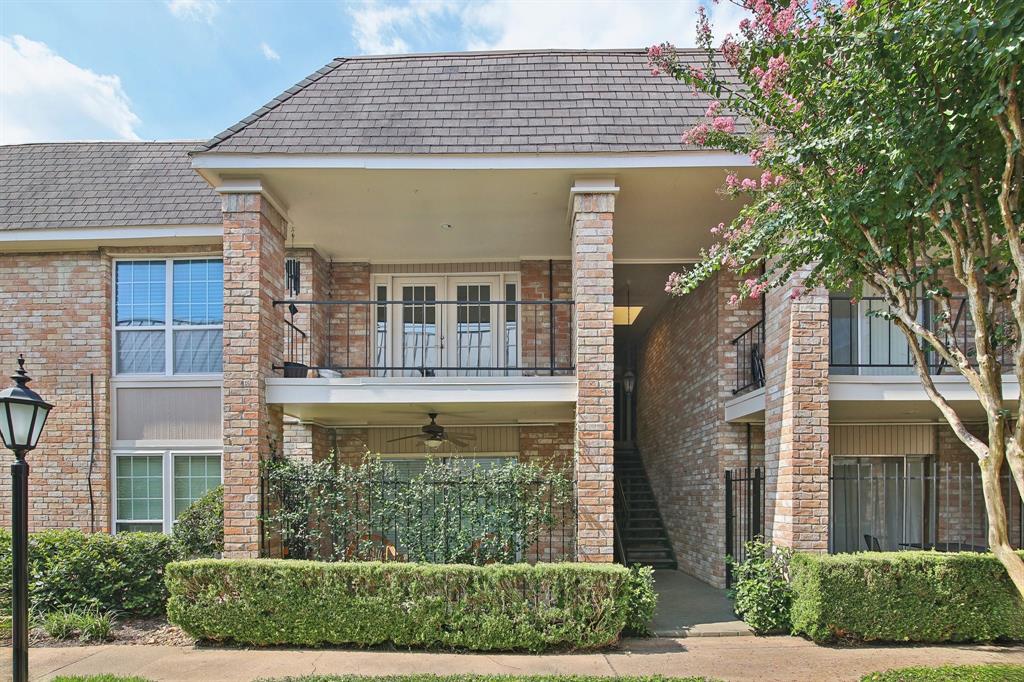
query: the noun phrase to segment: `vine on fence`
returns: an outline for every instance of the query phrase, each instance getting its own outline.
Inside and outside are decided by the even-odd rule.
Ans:
[[[566,473],[516,461],[488,468],[468,460],[426,460],[423,472],[403,477],[394,464],[370,455],[358,466],[337,465],[331,459],[313,463],[289,459],[276,459],[264,464],[265,511],[262,518],[265,530],[279,540],[285,557],[334,561],[385,560],[481,564],[525,561],[532,547],[537,559],[560,560],[571,559],[574,530],[573,483]],[[536,551],[537,544],[546,544],[546,552]]]

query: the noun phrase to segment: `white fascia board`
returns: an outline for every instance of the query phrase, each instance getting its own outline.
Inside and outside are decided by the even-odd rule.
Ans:
[[[917,375],[909,376],[854,376],[832,375],[829,380],[829,393],[830,401],[874,402],[885,401],[931,401]],[[933,376],[933,381],[942,396],[953,402],[977,402],[977,396],[963,376]],[[1021,396],[1015,375],[1003,375],[1004,401],[1016,401]]]
[[[692,151],[685,152],[622,154],[508,154],[486,155],[404,154],[294,154],[284,153],[262,154],[206,152],[192,156],[192,167],[197,169],[236,170],[309,169],[433,170],[584,170],[649,168],[751,167],[750,157],[723,151]]]
[[[734,422],[757,415],[763,416],[765,409],[765,390],[763,387],[728,400],[725,405],[725,422]]]
[[[389,404],[414,402],[419,403],[554,403],[575,402],[577,398],[577,381],[575,377],[563,377],[399,378],[278,378],[266,378],[266,401],[271,404]]]
[[[20,243],[25,242],[100,242],[132,240],[167,239],[192,239],[223,238],[223,225],[162,225],[160,226],[133,226],[66,228],[43,228],[0,230],[0,242]]]

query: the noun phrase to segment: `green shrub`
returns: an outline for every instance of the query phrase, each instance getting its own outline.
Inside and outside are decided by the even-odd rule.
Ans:
[[[629,568],[629,579],[627,583],[627,601],[629,608],[623,633],[636,636],[647,636],[651,634],[650,623],[654,616],[657,605],[657,595],[654,585],[653,567],[643,566],[636,565]]]
[[[287,560],[198,560],[168,565],[168,619],[196,638],[253,645],[392,644],[401,646],[456,647],[478,650],[542,650],[553,647],[591,648],[614,644],[625,625],[629,610],[629,571],[622,566],[586,564],[444,565],[367,562],[328,563]]]
[[[337,466],[330,460],[312,463],[294,459],[272,460],[262,465],[270,502],[262,520],[268,530],[280,540],[288,558],[335,561],[383,559],[382,538],[386,528],[387,540],[401,560],[447,564],[515,563],[549,532],[559,533],[574,526],[573,482],[565,472],[551,471],[533,464],[513,462],[489,468],[463,461],[427,459],[424,470],[407,479],[400,476],[394,464],[381,460],[379,456],[369,456],[358,466]],[[572,552],[568,543],[562,551]]]
[[[76,634],[82,642],[97,641],[105,641],[109,639],[115,619],[113,612],[103,612],[93,609],[73,608],[75,609],[51,611],[42,618],[42,626],[49,636],[55,639],[64,640]]]
[[[733,573],[733,596],[737,613],[757,635],[787,632],[791,629],[790,616],[792,590],[787,579],[791,552],[785,548],[772,546],[758,539],[745,543],[746,559],[742,562],[733,562],[729,559]]]
[[[141,615],[153,615],[162,613],[167,596],[163,575],[165,565],[177,557],[171,537],[157,533],[122,533],[115,536],[103,533],[87,534],[74,530],[51,530],[29,535],[29,550],[30,603],[33,609],[43,613],[62,609],[85,608]],[[11,613],[11,578],[10,533],[0,530],[0,612]]]
[[[52,682],[153,682],[148,678],[144,678],[136,676],[124,676],[109,674],[98,674],[96,675],[78,675],[58,676],[53,678]]]
[[[861,678],[861,682],[1024,682],[1024,665],[992,664],[949,666],[931,668],[923,667],[914,667],[871,673]]]
[[[901,552],[889,553],[870,553],[838,555],[795,554],[791,564],[794,599],[791,614],[794,634],[804,634],[819,642],[840,639],[871,641],[951,642],[1010,640],[1024,640],[1024,605],[1002,566],[993,555],[974,553]]]
[[[212,489],[189,505],[178,517],[174,525],[173,537],[182,558],[208,558],[219,557],[224,551],[224,516],[223,485]]]

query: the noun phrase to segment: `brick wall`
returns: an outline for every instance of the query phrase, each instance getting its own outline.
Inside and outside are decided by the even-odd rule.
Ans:
[[[577,549],[579,561],[613,561],[613,503],[614,411],[613,396],[614,352],[612,243],[615,196],[610,194],[576,194],[572,196],[573,292],[576,307],[576,331],[575,340],[578,393],[576,416],[576,479],[578,504]]]
[[[750,301],[731,307],[727,301],[736,291],[735,278],[721,272],[684,297],[668,302],[640,346],[638,380],[638,437],[641,454],[680,568],[714,585],[724,585],[725,574],[724,555],[724,470],[747,466],[747,431],[745,425],[724,422],[724,405],[733,395],[737,357],[730,341],[761,318],[760,303]],[[763,447],[763,429],[752,429],[753,463],[757,467]]]
[[[284,314],[271,303],[285,296],[284,255],[284,223],[274,208],[259,194],[223,195],[224,227],[224,351],[223,467],[225,495],[225,556],[234,558],[253,557],[259,553],[259,462],[270,457],[283,442],[282,408],[266,403],[265,378],[273,375],[272,366],[283,362],[282,326]]]
[[[571,366],[572,356],[571,331],[572,319],[571,308],[565,305],[547,306],[526,305],[521,307],[522,343],[521,357],[523,366],[538,369],[551,366],[566,367]],[[572,265],[570,261],[541,261],[531,260],[520,262],[521,289],[520,299],[524,301],[572,300]],[[527,375],[539,373],[534,371],[526,371]],[[552,318],[554,325],[552,333]]]
[[[332,306],[328,313],[330,321],[330,364],[337,366],[368,366],[373,364],[372,351],[373,343],[369,336],[374,325],[370,306],[354,305],[350,306]],[[331,264],[330,296],[331,300],[362,301],[371,299],[371,272],[369,263],[351,262],[340,262]],[[343,370],[347,376],[366,376],[368,372],[360,370]]]
[[[110,432],[111,318],[111,260],[97,252],[35,254],[0,254],[0,280],[3,284],[3,304],[0,308],[0,374],[5,376],[15,371],[17,354],[24,352],[28,374],[34,379],[30,386],[54,406],[37,449],[27,456],[30,467],[30,530],[64,527],[90,530],[89,480],[93,490],[95,531],[110,531]],[[0,525],[10,525],[10,479],[5,466],[0,477]],[[91,444],[91,420],[90,373],[95,376],[96,445],[92,477],[88,478]],[[5,449],[0,457],[5,463],[13,462],[13,455]]]
[[[766,435],[766,532],[775,543],[807,551],[826,551],[828,546],[828,480],[829,462],[828,439],[829,403],[828,364],[829,360],[828,293],[822,289],[806,292],[793,299],[800,280],[798,273],[792,284],[770,291],[766,298],[765,413]]]

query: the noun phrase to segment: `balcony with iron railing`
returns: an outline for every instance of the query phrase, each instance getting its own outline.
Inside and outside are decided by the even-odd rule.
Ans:
[[[765,324],[763,318],[747,329],[730,342],[735,350],[735,382],[733,394],[737,395],[761,388],[765,385],[764,359],[765,337]]]
[[[574,376],[575,370],[573,346],[574,304],[572,300],[381,300],[274,301],[274,305],[284,309],[284,363],[274,369],[289,378],[309,377],[328,378],[365,377],[385,378]]]
[[[852,300],[847,296],[833,295],[830,299],[829,315],[830,373],[834,375],[877,376],[914,375],[914,356],[906,336],[894,323],[884,317],[889,305],[883,297],[868,297]],[[976,353],[974,338],[974,326],[966,300],[961,297],[951,299],[951,330],[944,330],[938,322],[934,304],[928,300],[921,300],[919,321],[926,327],[935,331],[946,344],[959,348],[972,362]],[[956,371],[935,351],[925,350],[930,375],[955,375]],[[997,357],[1005,372],[1011,372],[1013,365],[1013,346],[1004,342],[998,347]]]

